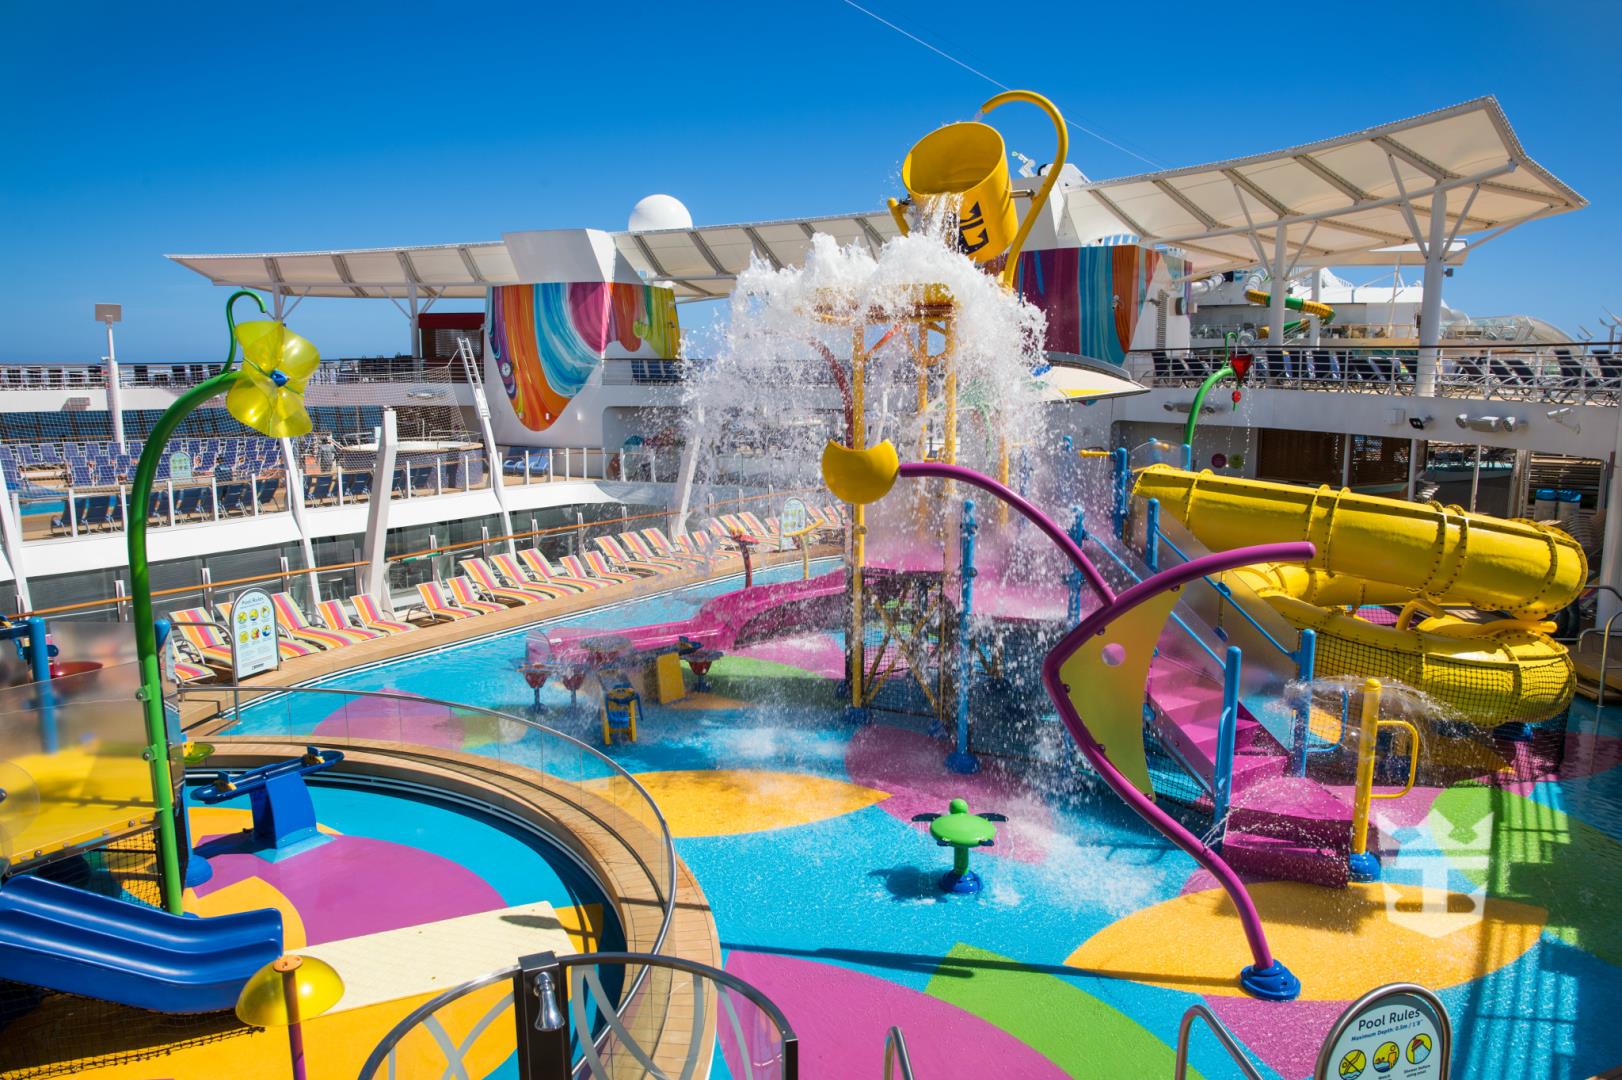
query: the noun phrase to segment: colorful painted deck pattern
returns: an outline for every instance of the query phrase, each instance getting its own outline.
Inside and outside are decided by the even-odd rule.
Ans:
[[[1413,979],[1437,989],[1454,1018],[1456,1076],[1585,1078],[1622,1062],[1622,1029],[1609,1020],[1622,1006],[1622,951],[1613,916],[1622,888],[1622,723],[1581,701],[1572,710],[1564,764],[1539,775],[1533,763],[1380,804],[1376,821],[1388,847],[1385,882],[1336,891],[1297,883],[1257,883],[1254,893],[1278,954],[1303,978],[1302,1000],[1276,1005],[1241,996],[1233,979],[1245,957],[1238,921],[1212,880],[1106,794],[1056,797],[996,769],[965,779],[943,769],[944,742],[887,723],[853,728],[839,721],[827,664],[838,645],[814,636],[749,648],[714,665],[710,694],[646,712],[639,742],[611,752],[653,790],[679,836],[678,849],[712,902],[730,968],[781,1003],[803,1040],[804,1076],[879,1076],[885,1029],[902,1026],[919,1076],[1168,1078],[1179,1019],[1192,1003],[1207,1002],[1252,1050],[1266,1076],[1294,1080],[1309,1076],[1318,1044],[1347,1001],[1383,982]],[[513,667],[523,641],[510,637],[349,676],[338,685],[429,694],[453,684],[465,701],[519,711],[530,696]],[[974,808],[1008,814],[997,845],[974,856],[987,887],[979,896],[944,896],[935,882],[951,861],[909,818],[963,795]],[[677,617],[705,595],[702,590],[587,617],[596,625],[629,626]],[[589,739],[596,725],[595,705],[570,713],[566,691],[544,691],[545,721]],[[1206,1078],[1238,1075],[1208,1039],[1196,1038],[1193,1063]],[[1039,734],[1031,754],[1062,757],[1063,746]],[[455,732],[438,725],[421,736],[456,746]],[[500,747],[503,758],[523,761],[524,739]],[[322,723],[314,706],[294,724]]]
[[[284,943],[289,950],[542,901],[552,903],[558,925],[582,949],[624,946],[597,885],[559,854],[499,821],[436,802],[325,783],[311,786],[320,829],[328,842],[273,863],[252,852],[241,831],[252,827],[248,809],[193,806],[194,841],[215,870],[212,880],[186,893],[186,910],[203,916],[271,906],[283,913]],[[284,1078],[287,1074],[285,1035],[281,1031],[235,1030],[224,1038],[154,1050],[157,1056],[75,1072],[95,1080],[171,1077]],[[331,1013],[305,1025],[312,1077],[353,1077],[368,1051],[400,1018],[431,995],[424,994]],[[510,1067],[511,1035],[504,1046],[470,1056],[470,1064],[493,1076]],[[446,1022],[467,1032],[489,1003],[485,1001],[446,1011]]]

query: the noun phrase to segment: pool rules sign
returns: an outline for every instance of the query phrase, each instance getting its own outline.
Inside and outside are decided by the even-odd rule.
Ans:
[[[238,595],[231,608],[230,628],[234,678],[239,683],[246,677],[278,668],[279,652],[275,611],[270,597],[261,589],[248,589]]]
[[[1448,1080],[1451,1054],[1451,1028],[1444,1006],[1432,992],[1414,984],[1393,984],[1373,990],[1348,1008],[1335,1023],[1320,1053],[1313,1080]]]

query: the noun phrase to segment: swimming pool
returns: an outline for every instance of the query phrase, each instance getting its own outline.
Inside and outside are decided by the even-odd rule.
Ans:
[[[684,858],[712,903],[729,969],[776,999],[801,1037],[805,1076],[877,1076],[887,1027],[903,1027],[920,1077],[1170,1076],[1178,1022],[1187,1006],[1204,1000],[1265,1064],[1264,1074],[1294,1080],[1310,1074],[1319,1041],[1346,1002],[1382,982],[1413,980],[1437,989],[1455,1021],[1455,1076],[1584,1077],[1622,1061],[1622,1033],[1608,1020],[1622,1004],[1622,952],[1609,909],[1622,888],[1622,722],[1580,700],[1571,711],[1564,765],[1548,774],[1424,789],[1382,804],[1376,821],[1392,847],[1383,883],[1336,890],[1286,881],[1252,885],[1275,951],[1304,981],[1301,1000],[1277,1005],[1240,996],[1232,978],[1246,957],[1233,912],[1209,876],[1106,793],[1057,796],[1017,772],[995,767],[966,778],[943,768],[946,744],[904,724],[846,725],[825,668],[837,637],[813,634],[726,656],[711,672],[712,693],[646,711],[639,742],[608,751],[660,801]],[[519,712],[532,696],[517,671],[523,635],[511,633],[325,680],[343,689],[387,689]],[[911,819],[963,796],[974,809],[1008,814],[996,845],[973,856],[987,887],[977,896],[944,896],[935,881],[951,860]],[[569,619],[586,626],[629,627],[680,618],[739,582],[732,578]],[[320,731],[330,705],[295,695],[248,710],[236,732]],[[542,694],[543,722],[594,741],[597,707],[549,684]],[[1193,1064],[1207,1078],[1238,1075],[1208,1040],[1196,1036]],[[547,768],[539,740],[527,735],[499,748],[503,758]],[[798,575],[794,566],[758,575],[760,583]]]

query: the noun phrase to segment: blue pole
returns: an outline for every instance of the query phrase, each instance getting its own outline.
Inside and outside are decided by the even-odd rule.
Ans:
[[[1220,718],[1213,781],[1213,823],[1225,832],[1224,820],[1227,816],[1231,800],[1232,776],[1235,751],[1242,657],[1240,648],[1231,645],[1226,652],[1224,673],[1222,713]],[[1212,847],[1220,847],[1219,842]]]
[[[1182,445],[1182,455],[1183,469],[1187,471],[1192,471],[1193,465],[1193,449],[1192,444],[1185,441]]]
[[[1144,562],[1151,571],[1158,571],[1158,548],[1160,516],[1160,505],[1158,499],[1147,500],[1144,548]]]
[[[969,748],[969,691],[973,668],[971,640],[969,630],[972,610],[973,584],[977,572],[974,565],[976,526],[973,499],[967,499],[963,503],[961,533],[961,568],[962,592],[958,631],[958,655],[956,689],[956,749],[947,756],[946,765],[955,772],[968,774],[979,771],[979,764]]]
[[[51,680],[46,620],[36,616],[27,618],[28,649],[32,676],[38,688],[42,748],[45,753],[55,753],[59,747],[59,736],[55,711],[56,696]]]
[[[1129,454],[1127,448],[1121,447],[1113,452],[1114,474],[1114,500],[1113,513],[1115,533],[1124,540],[1128,502]]]
[[[1311,685],[1315,678],[1316,635],[1314,630],[1308,628],[1301,631],[1299,645],[1295,659],[1298,665],[1298,681],[1302,684],[1301,700],[1297,701],[1291,764],[1291,771],[1298,776],[1305,776],[1307,761],[1309,721],[1312,700]]]
[[[1067,621],[1073,625],[1079,622],[1081,609],[1081,591],[1083,580],[1079,570],[1072,568],[1068,576]],[[1087,538],[1084,514],[1080,506],[1072,507],[1072,522],[1069,532],[1071,539],[1081,548],[1084,544]]]

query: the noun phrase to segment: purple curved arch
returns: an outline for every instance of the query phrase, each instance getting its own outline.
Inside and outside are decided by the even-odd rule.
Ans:
[[[1011,505],[1060,547],[1100,598],[1102,605],[1062,638],[1042,662],[1043,685],[1086,760],[1119,798],[1215,877],[1236,905],[1258,974],[1277,971],[1258,912],[1240,877],[1217,853],[1139,791],[1110,761],[1069,699],[1069,688],[1058,674],[1065,659],[1092,635],[1102,633],[1112,622],[1150,598],[1211,574],[1258,562],[1308,561],[1316,554],[1314,544],[1303,542],[1264,544],[1209,554],[1161,572],[1114,595],[1088,556],[1046,513],[993,478],[962,466],[933,463],[908,463],[899,467],[902,476],[956,480],[984,490]]]

